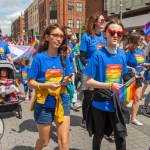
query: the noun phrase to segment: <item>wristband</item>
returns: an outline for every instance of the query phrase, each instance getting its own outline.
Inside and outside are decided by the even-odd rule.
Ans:
[[[38,84],[38,89],[41,90],[42,90],[42,87],[41,89],[40,84]]]
[[[109,88],[111,91],[112,87],[112,82],[110,82],[109,84]]]
[[[112,83],[111,85],[111,89],[113,92],[114,88],[114,83]]]

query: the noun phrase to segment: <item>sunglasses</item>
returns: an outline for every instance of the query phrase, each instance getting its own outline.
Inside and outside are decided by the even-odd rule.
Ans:
[[[120,31],[112,30],[108,28],[107,31],[108,32],[110,36],[114,36],[117,32],[117,36],[119,37],[123,37],[125,33],[124,29],[123,31]]]
[[[99,21],[97,22],[99,23],[105,23],[105,20],[103,19]]]

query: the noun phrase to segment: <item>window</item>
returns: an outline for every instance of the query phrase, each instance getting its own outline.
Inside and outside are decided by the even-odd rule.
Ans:
[[[104,0],[104,9],[106,12],[107,8],[107,3],[108,5],[107,0]]]
[[[50,24],[55,23],[57,23],[57,19],[50,19]]]
[[[68,2],[68,10],[71,11],[74,9],[74,3],[72,2]]]
[[[55,2],[51,2],[50,5],[50,22],[53,23],[57,23],[57,3]]]
[[[70,19],[68,21],[68,26],[71,28],[73,28],[73,21],[74,20]]]
[[[50,10],[53,11],[53,10],[57,10],[57,4],[55,2],[51,2],[50,6]]]
[[[80,28],[82,25],[82,20],[77,20],[76,24],[76,28]]]
[[[77,11],[82,12],[82,3],[77,3]]]

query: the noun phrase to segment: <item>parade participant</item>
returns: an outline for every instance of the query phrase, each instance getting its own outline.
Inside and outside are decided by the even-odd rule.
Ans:
[[[143,77],[142,79],[141,73],[145,64],[144,63],[145,61],[141,51],[138,47],[139,46],[142,44],[143,39],[141,39],[141,35],[137,33],[136,33],[129,35],[129,43],[130,49],[127,53],[126,51],[126,57],[128,68],[128,73],[124,78],[125,83],[127,81],[131,78],[136,75],[137,76],[136,81],[136,86],[135,97],[132,106],[131,123],[138,125],[144,125],[141,122],[136,119],[136,117],[138,110],[141,97],[142,85]]]
[[[4,42],[2,40],[2,34],[1,36],[2,32],[0,28],[0,60],[6,60],[7,59],[13,64],[12,58],[10,52],[8,45]]]
[[[68,48],[69,49],[71,50],[68,50],[68,56],[71,64],[72,70],[73,73],[74,71],[74,75],[71,79],[72,86],[70,85],[68,85],[69,90],[67,90],[71,92],[69,92],[70,94],[70,102],[71,100],[73,110],[77,110],[83,106],[78,102],[77,96],[77,92],[75,88],[75,76],[77,73],[77,67],[75,61],[75,55],[73,49],[75,46],[75,42],[74,44],[72,40],[71,39],[71,38],[73,34],[72,33],[72,29],[70,27],[66,26],[64,27],[67,38],[67,42]]]
[[[149,84],[150,86],[150,67],[149,65],[146,69],[145,67],[144,78],[144,85],[142,90],[142,94],[144,98],[144,93],[146,89],[148,86]],[[150,116],[150,112],[148,108],[148,104],[150,103],[150,91],[145,99],[145,101],[143,107],[141,111],[144,115],[149,116]],[[146,62],[146,63],[150,63],[150,52],[149,52]]]
[[[24,87],[25,99],[24,103],[25,102],[29,102],[29,100],[31,100],[33,89],[28,87],[27,82],[28,84],[28,73],[30,68],[29,65],[30,61],[29,58],[26,57],[22,59],[22,64],[21,62],[22,65],[19,70],[19,71],[22,75],[22,83]]]
[[[29,77],[28,82],[28,87],[35,89],[35,94],[34,101],[31,106],[30,110],[34,109],[34,118],[37,125],[38,130],[39,134],[39,138],[36,143],[36,147],[35,150],[40,150],[48,145],[50,138],[50,134],[53,120],[55,119],[55,121],[58,133],[58,148],[61,150],[69,150],[69,140],[70,118],[70,109],[69,100],[65,86],[70,83],[67,76],[71,73],[70,67],[70,63],[68,59],[65,55],[67,48],[67,46],[64,52],[64,45],[66,45],[66,40],[65,33],[63,27],[58,24],[50,24],[45,30],[41,41],[38,46],[36,53],[34,56],[28,76]],[[62,49],[63,46],[63,51]]]
[[[86,65],[93,53],[104,45],[106,44],[106,40],[102,31],[105,25],[105,20],[102,14],[98,12],[96,13],[91,15],[87,23],[86,30],[86,32],[82,35],[81,44],[79,48],[80,50],[80,59],[83,65],[86,66]],[[84,73],[84,69],[83,72],[81,82],[82,82],[81,85],[80,90],[83,91],[84,95],[82,106],[82,113],[83,117],[81,125],[81,127],[86,128],[86,113],[89,101],[90,101],[92,96],[93,90],[93,89],[86,86],[86,76]]]
[[[124,74],[127,73],[127,68],[125,54],[121,49],[117,47],[117,45],[123,37],[124,33],[124,28],[122,24],[117,20],[111,20],[106,24],[104,31],[105,36],[107,40],[106,46],[101,48],[93,54],[87,65],[85,69],[85,73],[88,77],[87,78],[87,86],[94,88],[94,92],[90,107],[91,109],[92,120],[94,138],[93,136],[93,150],[100,150],[101,142],[105,134],[108,136],[111,132],[109,134],[105,133],[111,131],[110,127],[113,128],[116,147],[116,150],[126,150],[126,145],[125,136],[127,135],[126,130],[125,120],[123,118],[121,103],[120,104],[119,99],[115,93],[112,97],[112,92],[118,92],[122,85],[122,79]],[[90,120],[89,115],[87,115],[87,129],[89,132],[89,122]]]

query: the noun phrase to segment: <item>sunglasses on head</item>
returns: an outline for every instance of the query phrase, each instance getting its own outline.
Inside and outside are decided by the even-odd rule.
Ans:
[[[124,29],[123,31],[120,31],[112,30],[108,28],[107,31],[108,32],[110,36],[114,36],[117,32],[117,36],[119,37],[123,37],[125,33]]]

